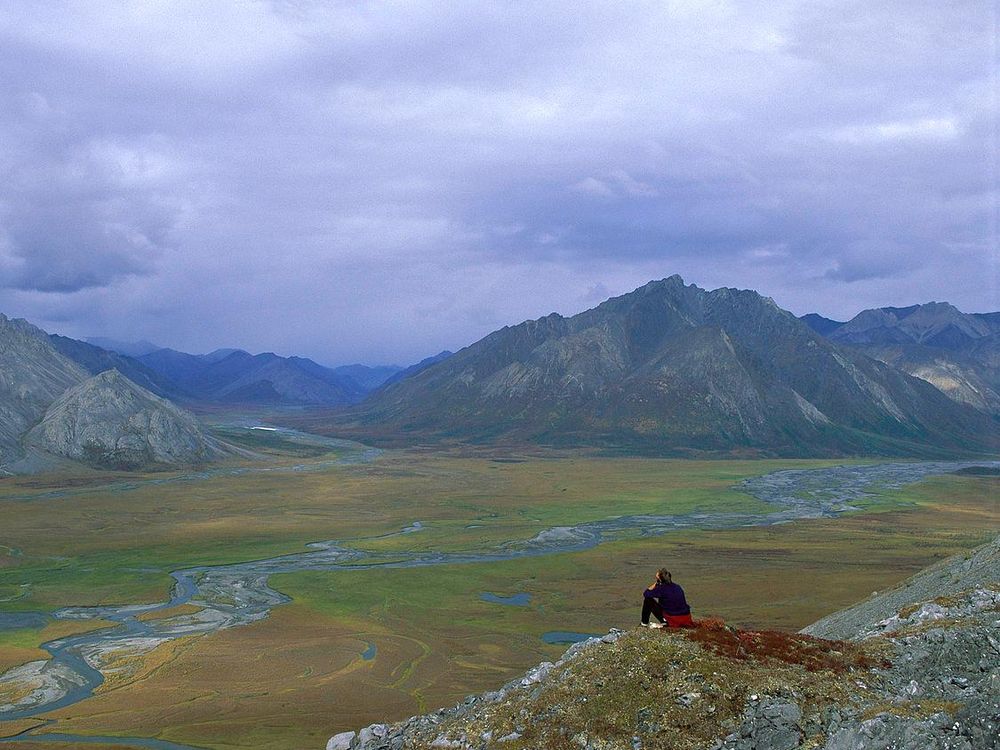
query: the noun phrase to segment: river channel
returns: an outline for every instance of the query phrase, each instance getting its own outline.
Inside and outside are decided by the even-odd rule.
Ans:
[[[735,488],[771,505],[773,511],[762,513],[710,513],[621,516],[575,525],[549,528],[529,539],[509,541],[490,550],[471,552],[394,552],[390,555],[360,550],[337,541],[316,541],[304,552],[226,565],[193,567],[171,572],[174,582],[169,599],[156,604],[66,608],[53,613],[60,620],[107,620],[118,625],[42,644],[51,658],[15,667],[0,676],[0,693],[14,687],[20,695],[14,703],[0,704],[0,721],[31,718],[86,700],[104,680],[102,670],[126,657],[138,657],[171,640],[249,624],[268,616],[270,610],[291,600],[267,584],[273,574],[313,570],[355,570],[375,567],[400,568],[499,561],[585,550],[623,536],[655,536],[685,528],[722,529],[779,524],[804,519],[838,516],[858,509],[855,504],[877,491],[898,488],[924,478],[983,463],[919,462],[845,466],[802,470],[786,470],[744,480]],[[157,740],[115,738],[114,743],[164,750],[192,750],[185,746]],[[190,603],[200,608],[197,612],[143,621],[138,616]],[[94,742],[96,738],[28,733],[17,738],[21,741]],[[378,453],[360,446],[340,462],[371,461]],[[156,481],[195,481],[213,476],[211,471]],[[127,491],[140,488],[141,482],[116,484],[115,489]],[[416,521],[397,534],[419,533],[423,527]],[[304,465],[299,470],[318,470],[312,465]],[[61,497],[77,491],[68,489]]]

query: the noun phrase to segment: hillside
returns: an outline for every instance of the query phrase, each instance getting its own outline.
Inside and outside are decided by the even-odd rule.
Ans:
[[[967,314],[946,303],[932,302],[903,308],[891,307],[864,310],[845,324],[812,314],[803,317],[803,321],[830,340],[853,348],[934,385],[951,398],[991,414],[1000,414],[1000,313]]]
[[[41,418],[51,403],[67,389],[85,380],[89,376],[86,371],[56,351],[45,333],[24,320],[10,319],[0,313],[0,429],[0,466],[8,466],[22,457],[24,452],[20,439],[24,432]]]
[[[936,388],[845,347],[831,343],[794,316],[753,291],[725,289],[705,291],[674,276],[645,286],[567,319],[556,314],[497,331],[457,353],[375,393],[365,403],[332,420],[327,430],[382,441],[403,435],[481,441],[527,441],[550,445],[583,445],[660,454],[725,451],[786,455],[892,454],[922,455],[995,451],[1000,445],[996,421],[942,395]]]
[[[203,434],[193,416],[138,386],[115,370],[109,370],[68,389],[49,408],[40,422],[27,433],[25,444],[49,453],[103,468],[122,469],[145,469],[182,464],[195,464],[217,457],[221,452],[217,445]]]
[[[850,620],[849,629],[835,629],[843,640],[825,640],[814,635],[735,630],[710,619],[691,631],[647,630],[617,631],[573,645],[557,663],[543,663],[495,691],[469,697],[459,705],[390,725],[378,724],[331,737],[326,750],[415,750],[427,748],[464,748],[623,750],[792,750],[800,748],[838,750],[994,750],[1000,746],[1000,647],[995,636],[1000,594],[1000,537],[971,554],[959,555],[884,594],[810,627],[821,632]]]

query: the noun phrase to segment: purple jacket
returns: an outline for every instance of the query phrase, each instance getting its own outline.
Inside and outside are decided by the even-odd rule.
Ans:
[[[683,590],[678,584],[674,583],[665,584],[661,583],[650,589],[646,589],[643,593],[644,597],[657,599],[665,614],[673,615],[683,615],[690,614],[690,608],[687,604]]]

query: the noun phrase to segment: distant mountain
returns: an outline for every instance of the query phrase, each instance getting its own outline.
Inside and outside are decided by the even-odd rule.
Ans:
[[[162,349],[139,357],[140,362],[169,380],[195,400],[216,403],[288,405],[337,405],[357,403],[369,391],[353,378],[320,365],[309,359],[297,357],[282,357],[272,353],[253,355],[241,350],[219,350],[206,355],[193,355],[168,349]]]
[[[214,363],[222,360],[233,354],[249,354],[245,350],[234,348],[221,348],[203,355],[199,355],[201,359],[205,360],[207,362]]]
[[[126,342],[104,337],[89,337],[84,339],[84,342],[105,350],[132,357],[138,357],[160,349],[163,347],[145,340],[133,342]]]
[[[200,463],[219,456],[220,448],[203,434],[193,416],[135,384],[116,370],[108,370],[68,389],[49,407],[41,421],[28,432],[25,440],[28,445],[50,453],[103,468],[131,470]]]
[[[948,303],[931,302],[902,308],[890,307],[865,310],[831,333],[831,339],[852,344],[886,344],[913,343],[949,350],[959,349],[973,341],[1000,332],[995,318],[989,315],[972,315],[963,313]]]
[[[932,302],[904,307],[889,307],[865,310],[847,322],[825,331],[811,325],[833,341],[852,347],[934,385],[951,398],[992,414],[1000,414],[1000,313],[966,314],[947,303]],[[811,319],[826,320],[814,315]]]
[[[0,466],[7,466],[25,455],[20,440],[22,435],[43,416],[49,405],[67,389],[87,379],[88,372],[58,352],[53,346],[45,332],[21,319],[9,319],[0,313]]]
[[[756,292],[730,289],[703,290],[675,276],[648,285],[567,319],[557,314],[500,330],[419,373],[388,386],[336,420],[339,432],[387,438],[402,433],[479,440],[529,441],[560,445],[592,445],[665,454],[695,451],[750,451],[757,454],[806,455],[874,454],[930,454],[994,451],[1000,446],[997,422],[970,408],[954,403],[929,384],[825,339],[799,320]]]
[[[335,406],[358,403],[370,392],[401,372],[403,368],[396,366],[369,366],[358,364],[329,368],[302,357],[283,357],[270,353],[254,355],[238,348],[221,348],[206,354],[195,355],[166,348],[157,348],[134,357],[95,345],[60,336],[52,336],[53,342],[59,350],[93,374],[109,369],[116,369],[134,382],[158,395],[191,404],[201,403],[259,405]],[[126,347],[117,342],[106,340],[122,349]],[[131,345],[137,351],[143,342]]]
[[[219,448],[203,435],[193,417],[111,369],[91,378],[89,371],[107,364],[122,364],[134,378],[153,378],[151,385],[157,386],[156,375],[128,357],[61,336],[51,336],[25,321],[0,317],[0,472],[36,471],[52,463],[43,453],[113,468],[140,468],[179,463],[198,463],[216,455]]]
[[[809,313],[799,318],[812,329],[818,333],[825,336],[829,335],[831,332],[844,325],[845,322],[829,319],[815,313]]]
[[[50,333],[49,338],[54,347],[62,354],[75,362],[93,375],[113,369],[117,370],[135,383],[159,396],[172,398],[181,395],[171,381],[132,357],[89,343]]]
[[[376,389],[402,372],[404,368],[392,365],[384,366],[369,366],[361,364],[354,364],[335,367],[332,371],[338,375],[352,380],[367,393]]]
[[[137,358],[139,363],[149,368],[185,392],[191,392],[196,387],[198,377],[213,363],[206,358],[211,355],[194,355],[167,348],[163,348]]]

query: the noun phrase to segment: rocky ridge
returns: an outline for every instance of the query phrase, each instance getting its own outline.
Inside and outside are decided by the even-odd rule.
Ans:
[[[41,418],[51,403],[67,389],[85,380],[88,376],[87,372],[55,350],[44,332],[22,319],[10,319],[0,313],[0,466],[7,466],[23,457],[24,451],[21,441],[22,434]]]
[[[842,345],[851,347],[933,385],[955,401],[968,404],[987,413],[1000,414],[1000,313],[964,313],[948,303],[931,302],[905,307],[888,307],[865,310],[847,322],[833,321],[814,314],[803,316],[802,320],[823,336]]]
[[[570,318],[555,314],[502,329],[411,376],[383,388],[359,406],[331,418],[325,430],[366,440],[398,441],[408,434],[437,439],[600,447],[620,451],[676,455],[734,451],[762,455],[948,455],[993,452],[1000,444],[995,420],[966,405],[953,402],[932,385],[824,338],[790,313],[753,291],[723,288],[707,292],[674,276],[651,283]]]
[[[469,697],[456,706],[394,724],[377,724],[331,737],[326,750],[403,750],[421,748],[636,750],[647,748],[711,750],[996,750],[1000,743],[1000,543],[1000,537],[971,554],[960,555],[923,572],[889,592],[824,619],[805,630],[847,638],[834,641],[808,634],[738,631],[710,621],[691,631],[641,630],[617,631],[573,645],[556,663],[543,663],[498,690]]]
[[[67,390],[49,407],[41,421],[26,434],[25,443],[50,453],[104,468],[125,469],[151,468],[160,465],[192,464],[205,461],[222,453],[219,445],[204,435],[193,415],[143,389],[115,370],[109,370]]]

